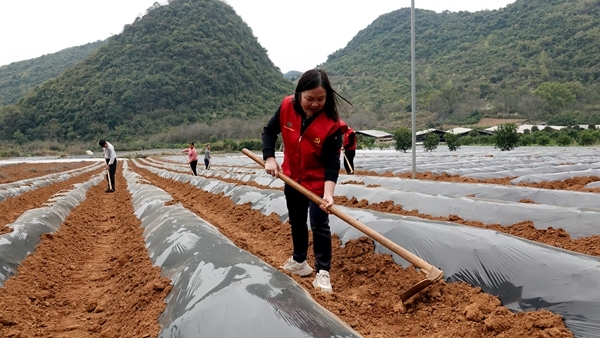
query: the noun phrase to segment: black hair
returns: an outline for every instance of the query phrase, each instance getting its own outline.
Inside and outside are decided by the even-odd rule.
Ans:
[[[101,139],[98,144],[100,145],[98,146],[104,147],[106,143],[107,142],[103,139]]]
[[[294,110],[299,113],[303,112],[301,104],[301,96],[302,92],[320,87],[320,86],[324,88],[326,92],[326,100],[323,109],[327,117],[328,117],[334,121],[338,121],[340,119],[338,111],[338,106],[340,103],[339,99],[343,100],[352,106],[351,102],[335,91],[332,87],[327,74],[323,69],[311,69],[302,74],[301,78],[298,81],[294,95],[295,102],[294,103]]]

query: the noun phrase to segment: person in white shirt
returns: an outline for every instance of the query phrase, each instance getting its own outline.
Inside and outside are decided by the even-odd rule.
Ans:
[[[108,188],[106,191],[108,193],[115,192],[115,175],[117,167],[117,156],[113,145],[106,141],[102,139],[99,141],[99,145],[103,148],[104,156],[106,163],[106,168],[108,172],[107,178],[109,183]]]

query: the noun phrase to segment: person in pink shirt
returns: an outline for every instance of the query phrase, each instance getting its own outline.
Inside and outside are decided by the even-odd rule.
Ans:
[[[198,161],[198,156],[193,142],[189,143],[189,148],[183,150],[182,152],[187,154],[188,163],[189,163],[192,170],[194,176],[197,176],[197,172],[196,169]]]

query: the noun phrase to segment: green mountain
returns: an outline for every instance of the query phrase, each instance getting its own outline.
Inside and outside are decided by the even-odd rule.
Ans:
[[[300,78],[303,73],[303,72],[292,70],[293,71],[288,71],[288,72],[284,74],[284,78],[285,78],[293,82],[294,81]]]
[[[156,5],[88,57],[64,71],[60,76],[44,82],[14,104],[0,107],[0,138],[6,140],[90,140],[105,137],[115,140],[125,140],[163,133],[193,132],[180,126],[202,125],[202,130],[216,133],[216,129],[245,129],[272,114],[282,97],[293,91],[293,82],[285,79],[278,68],[274,66],[250,29],[228,4],[219,0],[173,0],[166,6]],[[502,9],[490,11],[438,13],[416,9],[416,43],[417,127],[422,128],[477,124],[481,117],[523,119],[560,125],[600,123],[600,0],[518,0]],[[382,129],[391,131],[400,126],[410,126],[411,115],[410,9],[405,8],[381,16],[352,39],[345,48],[333,52],[321,67],[329,72],[334,87],[354,104],[353,112],[342,111],[344,119],[356,129]],[[290,79],[299,76],[296,71],[285,74]]]
[[[15,104],[0,109],[0,132],[3,139],[25,138],[29,140],[88,140],[103,137],[120,140],[167,131],[174,126],[199,122],[209,122],[226,118],[252,119],[272,114],[283,96],[293,91],[292,83],[284,79],[279,69],[274,66],[250,29],[227,3],[217,0],[172,0],[166,6],[155,5],[133,23],[125,26],[122,33],[108,39],[107,43],[86,59],[70,68],[56,78],[45,82]]]
[[[0,106],[14,103],[28,92],[40,84],[59,75],[65,70],[87,57],[106,42],[101,40],[76,47],[67,48],[55,53],[43,55],[43,56],[23,61],[15,62],[0,67]]]
[[[502,9],[490,11],[437,13],[420,9],[415,10],[415,50],[418,123],[422,126],[435,126],[474,123],[480,116],[522,118],[534,120],[563,120],[575,123],[600,123],[600,0],[519,0]],[[339,87],[341,93],[353,101],[358,116],[354,117],[356,123],[367,123],[392,126],[409,123],[411,108],[411,15],[408,7],[381,16],[352,39],[346,47],[331,54],[322,66],[332,74],[332,82]],[[375,116],[366,120],[365,114]]]

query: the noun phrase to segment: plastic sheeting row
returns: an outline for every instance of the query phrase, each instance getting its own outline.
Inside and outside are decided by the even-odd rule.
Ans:
[[[460,175],[480,179],[493,178],[516,177],[527,182],[536,182],[561,179],[580,176],[596,176],[600,168],[600,156],[595,148],[577,147],[521,147],[509,152],[499,150],[492,147],[470,146],[464,146],[457,151],[449,151],[439,148],[431,152],[425,152],[418,148],[415,160],[417,172],[431,172],[437,174]],[[405,153],[392,150],[358,150],[354,161],[355,169],[371,171],[382,174],[388,172],[395,174],[408,173],[412,171],[412,157],[410,153]],[[230,166],[256,166],[253,161],[235,154],[229,154],[219,158],[218,162]],[[277,152],[276,157],[282,159],[282,154]]]
[[[430,172],[434,173],[465,176],[479,179],[492,178],[515,177],[551,173],[584,171],[590,169],[600,169],[600,158],[596,150],[592,148],[558,148],[520,147],[510,152],[503,152],[498,149],[482,147],[470,147],[466,146],[455,152],[437,150],[430,153],[420,153],[416,158],[416,168],[418,172]],[[380,173],[390,172],[394,174],[407,173],[411,171],[412,158],[410,154],[393,151],[362,151],[358,150],[354,162],[358,169],[373,171]]]
[[[5,281],[11,276],[17,274],[17,268],[21,262],[29,254],[33,252],[40,241],[41,235],[56,232],[73,208],[80,204],[86,197],[86,193],[89,188],[98,184],[103,180],[104,176],[99,175],[86,182],[75,185],[75,188],[65,193],[63,192],[54,195],[48,202],[49,206],[28,210],[16,219],[12,224],[6,225],[14,230],[12,232],[0,235],[0,286],[4,286]]]
[[[447,281],[462,281],[482,288],[485,292],[498,296],[505,306],[516,311],[547,309],[564,317],[566,325],[578,337],[600,337],[600,275],[600,258],[575,253],[489,230],[459,225],[448,222],[438,222],[359,209],[339,207],[345,212],[396,243],[443,270]],[[276,212],[285,220],[285,198],[280,190],[263,190],[247,186],[234,186],[219,181],[166,171],[151,167],[145,167],[163,177],[191,184],[206,191],[225,194],[238,204],[248,203],[265,214]],[[341,220],[331,217],[331,229],[345,242],[364,235]],[[391,254],[400,265],[408,266],[407,262],[376,243],[376,251]]]
[[[304,289],[288,276],[270,266],[258,258],[236,246],[213,226],[179,204],[165,206],[164,203],[171,200],[170,196],[162,190],[144,182],[139,175],[130,171],[124,166],[124,174],[131,192],[136,215],[141,221],[149,255],[156,265],[161,267],[162,275],[172,279],[173,289],[166,300],[167,306],[159,320],[162,327],[160,337],[321,337],[360,337],[360,335],[331,313],[316,303]],[[224,185],[220,187],[228,190],[235,189],[234,185]]]
[[[450,215],[456,215],[468,221],[476,221],[488,224],[510,225],[525,221],[532,221],[537,229],[545,229],[549,227],[562,228],[574,239],[600,234],[600,226],[597,221],[600,217],[600,194],[510,186],[409,180],[396,178],[387,178],[368,176],[354,176],[343,175],[338,182],[342,183],[352,181],[365,183],[364,185],[350,184],[338,184],[336,188],[336,196],[355,197],[360,200],[365,199],[370,203],[377,203],[391,201],[407,210],[416,210],[427,215],[446,217]],[[250,181],[269,187],[281,186],[283,182],[263,173],[256,175],[223,171],[214,171],[211,176],[235,179],[245,182]],[[519,203],[524,199],[533,199],[536,203]],[[386,188],[370,188],[365,185],[378,185]],[[171,169],[177,165],[166,164]],[[474,198],[464,196],[476,196]]]
[[[8,197],[12,197],[17,196],[24,192],[31,191],[43,187],[48,186],[54,183],[66,180],[78,175],[98,169],[101,166],[95,162],[94,164],[81,168],[74,169],[59,173],[55,173],[33,178],[8,183],[0,184],[0,202],[1,202]]]

